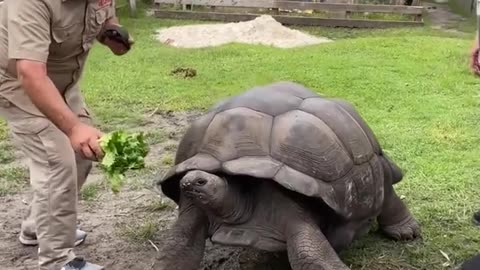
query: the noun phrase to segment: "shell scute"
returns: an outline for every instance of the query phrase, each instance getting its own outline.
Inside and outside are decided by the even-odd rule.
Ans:
[[[273,120],[272,116],[243,107],[238,107],[221,112],[215,115],[205,132],[201,146],[197,151],[208,154],[215,157],[219,160],[223,162],[246,156],[264,156],[269,155],[270,149],[270,133]]]
[[[275,118],[272,131],[271,144],[271,157],[282,162],[290,167],[317,179],[329,182],[337,180],[347,173],[353,166],[353,162],[348,153],[332,130],[320,119],[312,114],[297,110],[293,110]]]
[[[361,164],[371,159],[374,154],[374,150],[368,136],[362,127],[352,115],[340,105],[334,101],[328,99],[318,98],[311,98],[304,100],[300,107],[301,110],[314,115],[323,121],[339,140],[349,154],[355,164]]]

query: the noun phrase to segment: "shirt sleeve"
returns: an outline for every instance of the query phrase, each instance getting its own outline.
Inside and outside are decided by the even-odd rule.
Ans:
[[[116,17],[116,0],[112,0],[112,4],[110,14],[109,12],[109,17],[106,19],[111,19]]]
[[[37,61],[45,63],[48,58],[51,39],[50,24],[51,14],[48,8],[44,2],[39,0],[16,0],[10,1],[6,4],[8,17],[7,19],[8,35],[8,59],[21,59]]]
[[[114,0],[112,0],[111,5],[108,9],[104,25],[103,25],[102,29],[98,34],[96,38],[100,43],[104,44],[103,42],[104,38],[103,34],[105,30],[105,27],[110,24],[119,24],[118,17],[117,19],[116,12],[116,1]]]

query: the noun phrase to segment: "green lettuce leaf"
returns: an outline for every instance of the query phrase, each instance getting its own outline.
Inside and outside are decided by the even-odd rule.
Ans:
[[[107,175],[111,189],[115,193],[119,192],[123,184],[125,177],[125,173],[129,170],[137,170],[145,168],[145,158],[149,152],[149,148],[145,141],[143,132],[129,134],[124,131],[120,130],[106,134],[99,140],[100,146],[105,154],[104,157],[100,163],[100,166]]]

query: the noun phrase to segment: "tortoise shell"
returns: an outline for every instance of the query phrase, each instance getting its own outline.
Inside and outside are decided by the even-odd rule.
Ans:
[[[344,100],[323,97],[296,83],[288,82],[279,82],[268,85],[254,88],[223,101],[210,109],[207,113],[195,120],[187,130],[178,147],[174,165],[158,183],[163,193],[178,203],[180,193],[178,182],[187,171],[196,169],[208,172],[236,175],[247,175],[264,179],[271,179],[287,189],[312,197],[321,199],[339,214],[346,218],[352,218],[371,215],[372,209],[379,209],[383,202],[384,170],[381,159],[382,151],[374,134],[352,105]]]

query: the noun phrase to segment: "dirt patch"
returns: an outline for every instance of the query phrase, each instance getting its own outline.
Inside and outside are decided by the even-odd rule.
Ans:
[[[87,241],[81,246],[75,249],[78,254],[84,256],[93,262],[101,264],[109,269],[151,269],[157,252],[152,244],[148,240],[161,245],[161,234],[176,217],[175,205],[155,190],[153,184],[156,174],[167,168],[170,163],[163,164],[164,157],[172,157],[176,149],[176,145],[187,125],[199,113],[180,114],[162,113],[148,116],[141,126],[130,131],[140,130],[146,132],[147,138],[151,143],[151,150],[147,158],[147,170],[143,172],[135,172],[130,175],[128,187],[124,188],[119,195],[113,195],[104,184],[103,175],[98,166],[94,168],[84,187],[88,187],[89,200],[80,200],[79,205],[79,224],[88,234]],[[0,197],[0,243],[0,270],[25,270],[36,269],[37,253],[37,247],[24,247],[17,240],[21,222],[27,211],[32,194],[27,189],[17,194]],[[1,166],[22,166],[24,160],[22,152],[14,152],[15,159]]]
[[[152,148],[146,160],[147,171],[131,173],[127,186],[117,195],[113,195],[103,183],[103,175],[98,168],[94,168],[82,191],[84,200],[79,200],[79,224],[88,234],[87,241],[76,249],[76,253],[104,266],[108,269],[121,270],[125,269],[140,270],[153,269],[158,253],[156,249],[161,247],[163,236],[176,218],[176,205],[157,191],[153,185],[158,173],[167,169],[172,163],[177,144],[187,126],[200,113],[196,112],[190,113],[159,112],[145,116],[145,121],[129,131],[145,131]],[[17,240],[21,222],[27,211],[32,192],[23,189],[20,193],[0,197],[0,250],[0,270],[35,270],[37,261],[37,247],[23,247]],[[251,269],[278,270],[289,269],[288,264],[278,259],[277,254],[258,253],[249,249],[214,246],[208,242],[201,270],[244,270]],[[24,159],[21,153],[15,152],[16,160],[10,163],[21,166]],[[1,166],[11,166],[11,164],[5,164]]]
[[[181,68],[175,68],[175,69],[171,71],[171,75],[177,76],[185,78],[195,77],[197,75],[197,71],[195,69],[191,68],[185,68],[179,67]]]
[[[156,251],[145,243],[133,243],[126,233],[125,224],[137,224],[139,228],[146,222],[156,221],[161,230],[167,225],[169,221],[175,219],[174,211],[160,211],[156,213],[151,213],[146,210],[150,204],[159,199],[159,195],[147,190],[128,190],[117,196],[104,192],[95,202],[80,202],[79,219],[82,229],[89,233],[87,240],[84,245],[77,248],[76,252],[92,261],[103,265],[109,269],[148,269],[153,263]],[[0,235],[0,268],[7,270],[34,270],[37,262],[37,247],[24,247],[17,240],[19,225],[27,209],[27,205],[23,203],[30,194],[23,194],[1,199],[3,220],[0,228],[4,234]]]
[[[283,48],[288,48],[318,44],[332,41],[330,39],[312,36],[297,30],[290,29],[277,22],[274,18],[268,15],[262,15],[253,20],[244,22],[220,24],[207,24],[179,26],[169,28],[161,29],[157,32],[157,39],[161,42],[175,47],[190,48],[198,48],[214,46],[218,46],[230,43],[235,43],[258,44]]]

